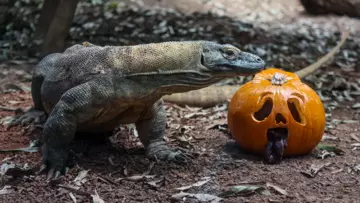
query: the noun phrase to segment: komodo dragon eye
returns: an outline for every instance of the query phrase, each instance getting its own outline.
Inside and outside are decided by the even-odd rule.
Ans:
[[[234,59],[236,54],[234,50],[229,48],[226,48],[222,50],[223,56],[228,59]]]

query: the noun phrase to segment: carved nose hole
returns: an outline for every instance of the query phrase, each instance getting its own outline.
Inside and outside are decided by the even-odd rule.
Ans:
[[[286,122],[287,122],[285,118],[282,114],[278,113],[279,114],[276,114],[275,120],[277,124],[280,123],[286,124]]]
[[[267,99],[266,100],[263,105],[258,111],[253,114],[254,118],[258,121],[262,121],[266,119],[270,114],[272,110],[273,106],[273,101],[269,98]]]
[[[298,102],[291,101],[287,101],[288,107],[292,116],[295,121],[302,124],[304,123],[303,116],[301,114],[300,109],[298,103]]]

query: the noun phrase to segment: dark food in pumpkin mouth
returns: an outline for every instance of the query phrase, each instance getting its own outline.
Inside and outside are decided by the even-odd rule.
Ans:
[[[267,130],[267,138],[268,142],[266,146],[265,153],[265,157],[266,161],[272,164],[273,163],[277,163],[281,162],[283,155],[284,151],[287,147],[288,129],[286,128],[272,128]]]

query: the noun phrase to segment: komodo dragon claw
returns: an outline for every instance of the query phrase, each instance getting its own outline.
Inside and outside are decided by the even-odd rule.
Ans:
[[[33,122],[36,124],[40,124],[45,122],[46,120],[46,116],[45,112],[40,110],[35,110],[34,107],[19,117],[12,121],[8,126],[8,128],[10,128],[16,125],[20,125],[18,124],[25,125]]]
[[[174,151],[170,149],[166,146],[164,142],[157,142],[153,143],[148,146],[147,155],[150,159],[156,160],[159,161],[163,161],[174,162],[180,164],[185,164],[189,162],[189,161],[192,157],[191,155],[180,151]]]
[[[66,162],[68,155],[67,150],[63,148],[55,150],[56,149],[50,149],[45,145],[47,144],[43,144],[42,148],[43,162],[39,170],[39,171],[35,173],[39,175],[42,174],[47,173],[47,181],[56,179],[63,175],[67,173],[68,169],[66,166]]]
[[[34,173],[37,175],[47,174],[46,175],[46,179],[47,181],[54,180],[59,178],[63,175],[66,175],[69,169],[68,167],[65,168],[64,173],[61,173],[60,170],[56,170],[54,167],[49,169],[49,167],[45,164],[41,164],[40,169]]]

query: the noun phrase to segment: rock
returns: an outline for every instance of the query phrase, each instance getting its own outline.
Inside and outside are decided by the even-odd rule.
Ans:
[[[300,0],[306,11],[311,14],[319,15],[324,14],[328,14],[333,13],[331,14],[346,15],[352,17],[360,17],[360,0]]]

